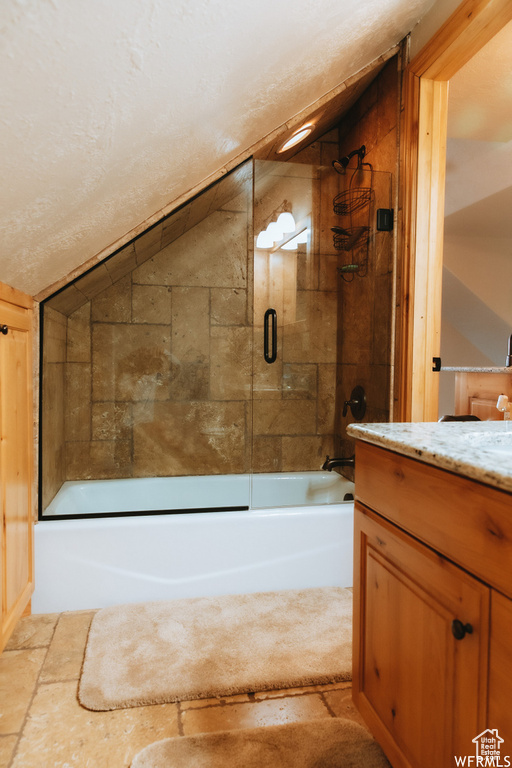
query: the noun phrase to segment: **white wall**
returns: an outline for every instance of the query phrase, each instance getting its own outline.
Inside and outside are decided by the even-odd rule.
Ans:
[[[434,35],[437,31],[458,7],[461,3],[461,0],[436,0],[429,10],[412,30],[410,47],[411,59],[419,52]]]

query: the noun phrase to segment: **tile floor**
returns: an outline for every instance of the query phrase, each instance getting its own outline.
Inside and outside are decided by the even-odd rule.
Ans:
[[[77,688],[89,625],[94,611],[81,611],[58,614],[34,615],[21,619],[0,659],[0,768],[128,768],[135,754],[148,744],[164,738],[220,730],[269,725],[340,716],[362,722],[351,701],[351,683],[343,683],[238,695],[221,699],[207,699],[105,712],[92,712],[81,707],[77,700]]]

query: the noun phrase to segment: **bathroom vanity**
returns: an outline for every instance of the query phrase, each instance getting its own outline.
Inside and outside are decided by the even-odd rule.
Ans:
[[[354,702],[395,768],[447,768],[455,765],[455,756],[476,756],[475,738],[487,729],[499,731],[502,765],[512,752],[512,428],[511,422],[481,422],[473,423],[380,424],[349,426],[348,433],[356,439],[353,690]]]

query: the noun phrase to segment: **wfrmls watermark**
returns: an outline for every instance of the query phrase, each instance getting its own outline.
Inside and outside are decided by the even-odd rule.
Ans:
[[[510,756],[504,754],[503,744],[504,739],[500,737],[497,729],[486,729],[472,740],[475,745],[475,755],[454,756],[455,763],[458,768],[510,768],[512,765],[512,760]]]

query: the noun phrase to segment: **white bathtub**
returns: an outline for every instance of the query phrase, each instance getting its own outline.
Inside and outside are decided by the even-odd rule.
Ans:
[[[59,493],[51,512],[53,519],[40,521],[35,529],[35,590],[32,600],[32,612],[39,613],[98,608],[121,603],[324,586],[351,586],[352,579],[353,501],[343,501],[344,494],[353,493],[353,484],[334,473],[308,472],[259,475],[82,482],[65,484]],[[241,511],[215,511],[174,514],[136,514],[140,512],[175,509],[177,498],[181,509],[250,507]],[[129,516],[58,519],[62,515],[106,514],[131,511]],[[260,508],[271,503],[273,508]]]

